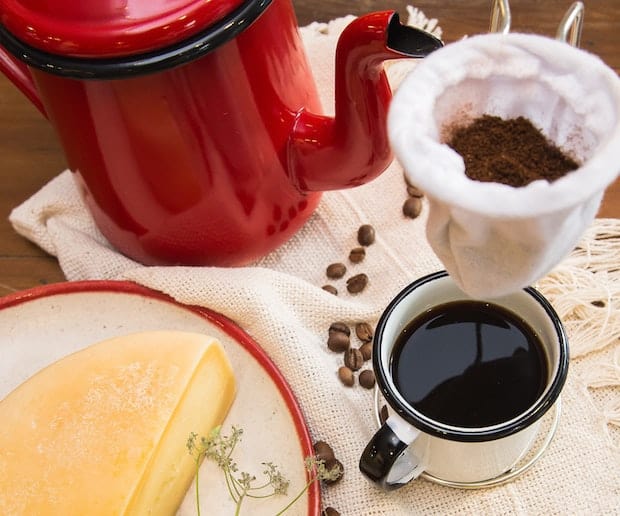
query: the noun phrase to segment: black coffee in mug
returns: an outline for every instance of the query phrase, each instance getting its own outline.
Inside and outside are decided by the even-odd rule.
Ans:
[[[463,300],[445,303],[432,308],[409,322],[397,338],[391,357],[391,373],[396,387],[408,403],[420,413],[438,422],[458,427],[475,428],[490,426],[510,420],[526,411],[543,392],[548,381],[548,361],[543,346],[535,332],[525,321],[507,309],[487,302]]]

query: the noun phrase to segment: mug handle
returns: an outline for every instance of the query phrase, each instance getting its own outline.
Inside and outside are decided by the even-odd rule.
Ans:
[[[393,415],[388,418],[374,435],[362,453],[359,463],[360,470],[367,478],[376,483],[385,490],[393,490],[401,487],[420,475],[427,466],[425,457],[419,457],[408,448],[422,433],[399,418]]]

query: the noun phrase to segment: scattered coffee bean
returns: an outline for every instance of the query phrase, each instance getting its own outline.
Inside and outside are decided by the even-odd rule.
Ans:
[[[344,352],[350,348],[350,337],[346,333],[338,331],[329,332],[329,336],[327,341],[327,345],[330,350],[336,352]]]
[[[595,300],[591,302],[592,305],[596,307],[602,308],[606,306],[604,301],[600,300]]]
[[[421,198],[424,197],[424,194],[417,186],[407,184],[407,194],[411,197]]]
[[[422,202],[420,198],[416,197],[410,197],[404,202],[402,210],[404,215],[409,218],[413,219],[417,218],[420,214],[422,210]]]
[[[335,458],[329,461],[326,461],[325,466],[328,471],[332,472],[336,468],[338,469],[339,473],[334,479],[330,480],[325,480],[325,483],[329,485],[334,484],[338,482],[342,479],[344,472],[344,468],[342,464],[339,460]]]
[[[331,460],[335,459],[335,455],[330,445],[324,441],[317,441],[313,446],[315,454],[316,460],[322,460],[325,462],[331,461]]]
[[[337,510],[332,507],[327,507],[321,511],[321,516],[340,516],[340,514]]]
[[[347,290],[352,294],[358,294],[365,289],[368,284],[368,276],[362,272],[361,274],[356,274],[355,276],[351,276],[347,281]]]
[[[359,263],[363,261],[365,257],[365,249],[362,247],[356,247],[351,250],[349,254],[349,259],[351,263]]]
[[[322,289],[332,294],[337,296],[338,295],[338,291],[334,286],[327,284],[322,287]]]
[[[329,334],[333,333],[334,332],[338,332],[346,334],[348,337],[350,334],[350,329],[349,327],[346,323],[338,321],[333,323],[332,323],[329,328]]]
[[[389,411],[387,405],[383,405],[380,410],[379,418],[381,424],[385,423],[385,422],[389,417]]]
[[[374,387],[375,383],[375,376],[373,370],[365,370],[360,373],[359,378],[359,384],[366,389],[370,389]]]
[[[372,355],[372,342],[365,342],[359,349],[365,361],[367,361],[371,359]]]
[[[360,322],[355,325],[355,331],[358,338],[364,343],[372,341],[373,337],[373,328],[369,323],[365,322]]]
[[[338,376],[340,380],[345,386],[350,387],[354,386],[354,375],[352,370],[345,366],[341,366],[338,370]]]
[[[368,246],[374,243],[375,239],[375,232],[374,227],[368,224],[365,224],[359,227],[357,236],[359,244],[363,246]]]
[[[364,364],[364,359],[362,353],[358,349],[352,348],[348,348],[344,353],[344,363],[350,370],[355,371],[359,370]]]
[[[327,345],[330,350],[336,352],[343,352],[350,347],[350,335],[351,331],[348,325],[343,322],[335,322],[330,325],[328,332],[328,338]]]
[[[366,287],[368,283],[368,277],[365,273],[360,273],[347,279],[346,284],[348,292],[354,294],[362,292]]]
[[[341,278],[345,275],[346,271],[346,266],[342,263],[332,263],[327,267],[326,272],[327,277],[331,279],[337,279]]]

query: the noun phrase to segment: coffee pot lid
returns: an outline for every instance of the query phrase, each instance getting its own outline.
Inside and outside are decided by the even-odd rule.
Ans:
[[[1,0],[0,5],[0,24],[23,44],[51,54],[81,58],[112,58],[146,53],[170,46],[194,36],[232,17],[234,23],[234,13],[252,4],[257,4],[257,0],[90,0],[86,1],[64,0]]]

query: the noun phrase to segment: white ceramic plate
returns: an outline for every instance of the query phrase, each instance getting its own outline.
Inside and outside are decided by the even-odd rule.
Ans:
[[[274,462],[290,481],[289,495],[260,500],[248,499],[243,502],[241,514],[276,514],[306,483],[305,457],[312,455],[312,443],[299,406],[285,379],[257,343],[235,324],[223,316],[207,309],[182,305],[162,294],[128,282],[89,281],[60,283],[16,293],[0,299],[0,399],[33,374],[50,363],[70,353],[107,338],[139,331],[166,329],[203,332],[218,338],[224,346],[235,370],[238,388],[237,397],[222,427],[222,432],[228,435],[232,425],[242,428],[244,433],[234,455],[241,471],[247,471],[262,479],[262,462]],[[200,473],[200,497],[202,514],[234,515],[234,504],[229,498],[222,474],[213,463],[204,461]],[[316,516],[320,513],[320,498],[318,484],[314,482],[308,492],[287,514]],[[179,510],[180,515],[196,515],[195,494],[192,486]]]

